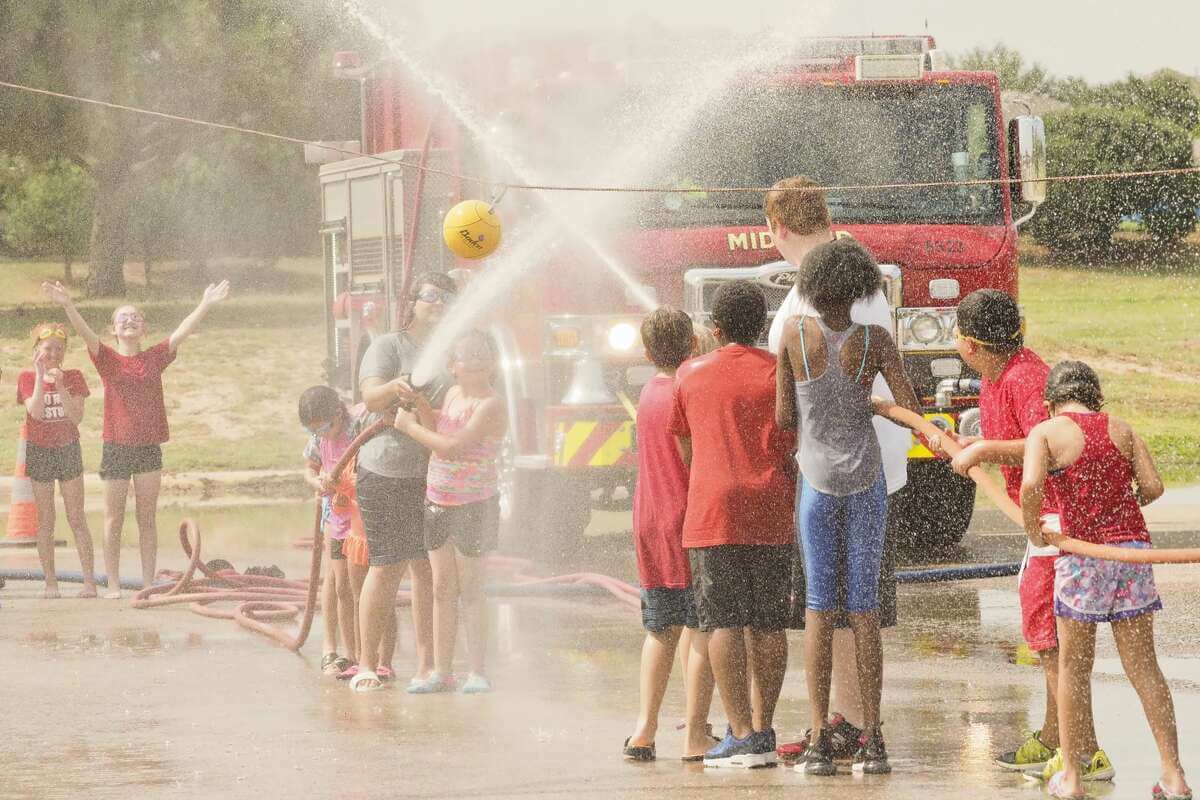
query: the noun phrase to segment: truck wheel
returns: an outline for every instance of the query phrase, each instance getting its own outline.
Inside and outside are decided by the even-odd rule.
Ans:
[[[501,527],[502,543],[506,551],[545,561],[558,561],[578,551],[591,516],[591,494],[589,484],[568,474],[548,469],[523,469],[518,466],[512,469],[506,493],[504,476],[501,483]]]
[[[909,462],[907,485],[889,497],[888,512],[888,535],[892,537],[900,553],[921,558],[936,559],[952,552],[966,534],[973,514],[976,488],[974,482],[953,472],[946,462],[939,460]]]

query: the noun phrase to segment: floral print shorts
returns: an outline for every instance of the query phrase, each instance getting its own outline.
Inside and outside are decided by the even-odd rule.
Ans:
[[[1152,565],[1119,562],[1064,553],[1055,564],[1054,615],[1091,623],[1112,622],[1159,610],[1163,607],[1155,585]],[[1119,544],[1120,547],[1143,549],[1151,547],[1147,542],[1134,541]]]

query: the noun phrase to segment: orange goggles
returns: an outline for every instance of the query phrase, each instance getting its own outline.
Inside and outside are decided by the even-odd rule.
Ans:
[[[67,328],[62,324],[47,324],[35,328],[32,333],[35,344],[50,338],[57,338],[61,339],[65,342],[68,337]]]

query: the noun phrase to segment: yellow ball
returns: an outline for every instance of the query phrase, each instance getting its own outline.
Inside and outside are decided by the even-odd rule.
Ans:
[[[501,239],[501,221],[488,203],[477,200],[464,200],[449,210],[444,218],[443,227],[444,240],[449,249],[463,259],[479,259],[489,255],[499,246]]]

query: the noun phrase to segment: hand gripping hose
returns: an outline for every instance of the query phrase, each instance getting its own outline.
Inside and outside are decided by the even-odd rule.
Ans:
[[[1068,553],[1094,558],[1132,563],[1164,564],[1171,563],[1200,563],[1200,548],[1151,549],[1134,549],[1086,542],[1060,534],[1043,533],[1046,542]],[[942,431],[920,415],[894,404],[876,401],[877,413],[902,426],[912,429],[928,439],[937,436],[941,438],[945,450],[953,457],[964,449],[950,437],[942,436]],[[1003,514],[1024,530],[1024,520],[1021,510],[1004,491],[991,480],[979,466],[969,469],[968,475],[998,507]]]

